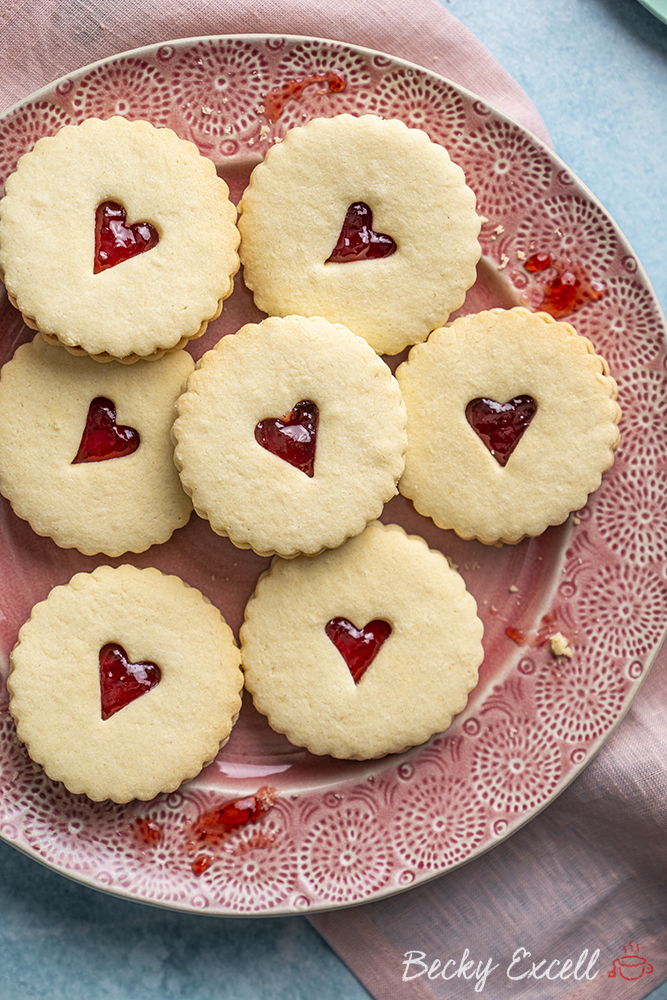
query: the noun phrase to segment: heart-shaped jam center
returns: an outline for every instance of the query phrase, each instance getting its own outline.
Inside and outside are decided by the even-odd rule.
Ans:
[[[306,474],[311,479],[314,474],[314,469],[319,413],[317,405],[311,401],[304,400],[297,403],[289,414],[281,418],[267,418],[259,422],[255,428],[255,439],[264,448]]]
[[[140,446],[140,433],[132,427],[117,425],[116,420],[116,409],[114,403],[105,397],[96,397],[90,404],[86,422],[77,454],[71,464],[78,464],[86,462],[97,462],[130,455]]]
[[[330,620],[325,627],[326,633],[344,659],[356,684],[358,684],[384,643],[391,633],[391,627],[386,621],[378,619],[371,621],[364,627],[360,629],[347,619],[343,617],[337,617]]]
[[[157,664],[150,661],[133,663],[129,659],[123,647],[115,643],[109,643],[100,648],[99,657],[102,720],[106,720],[129,704],[155,687],[161,681],[161,671]]]
[[[537,411],[537,401],[529,395],[520,395],[503,404],[487,398],[477,398],[468,403],[466,410],[467,420],[499,464],[504,467],[508,460]]]
[[[99,205],[96,212],[94,270],[95,274],[117,265],[156,246],[159,240],[158,231],[148,222],[138,222],[130,226],[126,225],[126,210],[122,205],[108,201]]]
[[[385,258],[392,255],[397,249],[396,244],[391,236],[375,232],[372,227],[372,212],[368,205],[362,202],[352,204],[348,208],[338,240],[331,255],[326,263],[343,263],[361,260]]]

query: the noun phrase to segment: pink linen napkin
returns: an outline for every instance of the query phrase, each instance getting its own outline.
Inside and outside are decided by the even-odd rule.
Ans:
[[[528,997],[641,998],[667,976],[667,933],[663,910],[665,871],[662,832],[667,824],[664,761],[667,738],[667,648],[663,652],[623,723],[590,767],[555,803],[508,841],[455,872],[385,901],[312,917],[312,922],[376,998],[471,997],[475,991],[494,998],[512,994]],[[412,0],[387,5],[376,0],[200,0],[165,0],[159,10],[147,0],[129,4],[110,0],[10,0],[0,18],[0,108],[4,108],[60,76],[90,62],[133,47],[180,37],[241,32],[274,32],[328,37],[391,53],[436,71],[477,93],[548,142],[548,134],[532,103],[478,41],[435,0]],[[641,978],[632,981],[620,972],[625,948],[646,959]]]
[[[85,4],[72,0],[6,0],[5,12],[0,14],[0,111],[63,75],[89,63],[135,47],[173,39],[204,35],[260,32],[302,35],[339,40],[392,54],[435,71],[482,96],[550,144],[548,133],[532,102],[476,38],[435,0],[412,0],[401,4],[379,0],[233,0],[166,0],[159,7],[149,0],[132,3],[115,0],[90,0]]]

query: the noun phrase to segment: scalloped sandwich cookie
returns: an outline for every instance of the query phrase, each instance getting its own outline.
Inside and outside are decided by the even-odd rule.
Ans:
[[[16,515],[27,520],[38,534],[51,537],[61,548],[76,548],[88,555],[102,552],[111,556],[143,551],[153,544],[165,542],[175,530],[188,522],[193,504],[183,490],[174,463],[170,431],[176,414],[175,403],[195,363],[187,352],[180,351],[153,362],[141,361],[129,367],[114,363],[100,365],[88,358],[77,358],[37,337],[18,348],[12,360],[3,367],[0,382],[0,492],[10,500]]]
[[[240,205],[241,254],[246,285],[253,290],[257,306],[271,315],[316,315],[346,326],[369,342],[378,353],[397,354],[408,345],[421,341],[463,303],[466,292],[475,281],[480,249],[478,238],[481,223],[475,209],[475,195],[466,184],[462,169],[451,161],[448,152],[421,130],[409,129],[402,121],[344,114],[330,119],[318,119],[288,132],[283,143],[271,147],[264,161],[255,168]]]
[[[592,344],[567,323],[519,307],[510,310],[496,309],[456,319],[450,326],[434,331],[426,344],[415,347],[396,373],[408,411],[408,446],[405,472],[398,487],[422,515],[431,517],[440,528],[452,528],[464,539],[476,538],[485,543],[516,542],[563,522],[571,512],[584,506],[588,496],[600,486],[602,474],[611,467],[619,439],[617,387],[605,360],[595,354]]]
[[[470,691],[476,686],[483,656],[481,624],[475,602],[443,554],[429,549],[423,539],[407,535],[401,527],[372,522],[363,533],[336,549],[312,558],[303,557],[288,562],[276,559],[268,572],[262,576],[246,609],[241,635],[244,680],[258,710],[267,717],[270,725],[293,743],[316,754],[355,759],[369,759],[403,751],[448,728],[454,716],[464,709]]]
[[[91,355],[101,362],[114,358],[129,364],[141,357],[154,359],[203,334],[208,323],[219,315],[223,300],[231,294],[234,275],[238,269],[236,211],[229,201],[227,185],[217,176],[214,163],[199,154],[197,147],[166,128],[157,128],[146,122],[114,117],[108,120],[90,119],[38,141],[32,151],[21,157],[16,172],[7,179],[5,196],[0,203],[0,267],[10,300],[21,312],[27,325],[41,332],[49,342],[61,344],[74,353]]]
[[[175,457],[185,490],[191,495],[196,512],[209,520],[214,532],[228,536],[235,545],[265,555],[278,554],[288,559],[300,553],[315,554],[356,534],[381,513],[384,503],[395,495],[404,464],[406,414],[398,386],[389,369],[362,338],[321,318],[271,317],[256,325],[245,325],[237,334],[225,337],[203,357],[178,402],[179,416],[174,425]]]
[[[239,650],[222,616],[199,591],[152,568],[142,570],[126,565],[115,568],[100,566],[91,574],[79,573],[66,585],[55,587],[22,627],[11,657],[9,681],[10,711],[16,722],[18,738],[51,778],[63,782],[72,793],[84,793],[94,801],[144,799],[176,789],[182,782],[197,775],[227,741],[241,705],[242,676]]]

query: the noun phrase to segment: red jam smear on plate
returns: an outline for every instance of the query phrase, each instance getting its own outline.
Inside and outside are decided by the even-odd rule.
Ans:
[[[134,663],[130,661],[123,647],[115,643],[108,643],[100,649],[99,656],[102,719],[106,720],[138,698],[147,693],[161,681],[160,667],[152,661]]]
[[[267,418],[259,422],[255,428],[255,439],[265,449],[303,472],[311,479],[314,475],[314,469],[319,417],[319,410],[315,402],[303,400],[296,404],[290,413],[281,418]]]
[[[254,794],[229,801],[220,806],[204,812],[190,827],[187,845],[188,852],[195,855],[191,864],[194,875],[202,875],[215,860],[215,852],[232,833],[249,823],[256,822],[271,809],[277,798],[277,790],[265,785]]]
[[[386,621],[378,619],[371,621],[364,627],[360,629],[347,619],[343,617],[337,617],[330,620],[325,627],[325,632],[345,661],[356,685],[358,684],[366,671],[391,633],[391,626]]]
[[[96,211],[94,273],[97,274],[109,268],[113,267],[155,247],[159,241],[159,233],[149,222],[138,222],[130,226],[126,225],[126,209],[116,202],[107,201],[99,205]]]
[[[71,464],[104,461],[129,455],[136,451],[140,443],[139,431],[131,427],[116,424],[116,408],[114,403],[105,397],[95,397],[90,404],[86,422],[77,454]]]
[[[606,294],[607,288],[603,282],[592,280],[586,271],[580,266],[575,264],[567,257],[558,257],[547,251],[536,251],[524,263],[524,269],[531,274],[545,274],[545,279],[539,283],[544,297],[538,308],[557,319],[567,316],[580,309],[589,302],[598,301]]]
[[[132,827],[132,831],[136,842],[139,846],[149,848],[157,847],[163,841],[164,833],[162,825],[146,817],[140,817],[133,822]]]
[[[471,426],[500,465],[504,467],[533,418],[537,410],[537,403],[530,395],[520,395],[503,404],[487,398],[478,398],[469,402],[466,408],[466,417]]]
[[[362,202],[356,202],[348,208],[339,237],[332,253],[325,263],[344,263],[374,259],[381,259],[391,256],[397,249],[395,241],[389,235],[375,232],[372,227],[372,212],[369,206]]]
[[[264,113],[269,122],[274,123],[279,119],[287,103],[291,100],[300,101],[306,88],[318,83],[327,83],[330,94],[344,91],[346,87],[346,79],[334,72],[329,71],[322,73],[316,73],[290,80],[266,94],[264,102]],[[322,95],[327,90],[321,90]]]

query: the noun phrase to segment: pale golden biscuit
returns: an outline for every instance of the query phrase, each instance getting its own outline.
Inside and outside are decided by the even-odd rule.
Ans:
[[[174,576],[167,576],[154,569],[102,566],[91,574],[79,573],[67,585],[55,587],[44,601],[35,606],[11,655],[10,710],[17,724],[17,733],[31,756],[53,780],[62,781],[72,793],[84,793],[93,800],[149,799],[175,789],[213,759],[227,739],[240,709],[242,680],[240,656],[231,631],[219,613],[201,593]],[[159,668],[161,676],[154,686],[103,718],[103,706],[100,653],[110,643],[122,648],[130,662]]]
[[[253,290],[257,307],[272,315],[317,315],[347,326],[381,353],[397,354],[407,345],[421,341],[463,303],[467,289],[475,282],[480,249],[477,238],[480,228],[473,192],[466,186],[463,171],[451,161],[446,149],[432,142],[424,131],[407,128],[403,122],[368,115],[357,118],[346,114],[330,119],[318,119],[288,132],[283,143],[271,147],[264,162],[256,167],[240,204],[241,254],[246,285]],[[360,202],[371,208],[373,231],[393,238],[397,251],[387,258],[340,263],[327,262],[337,243],[349,206]]]
[[[200,155],[195,144],[179,139],[172,130],[115,117],[108,120],[90,119],[77,126],[65,126],[56,136],[39,139],[33,150],[20,159],[16,172],[7,179],[5,196],[0,203],[0,268],[11,301],[22,312],[25,322],[51,342],[58,342],[75,353],[86,353],[104,361],[114,358],[130,363],[141,357],[154,359],[201,335],[231,292],[238,267],[236,213],[229,200],[227,185],[217,176],[214,163]],[[94,274],[96,212],[100,205],[111,201],[125,208],[127,227],[143,222],[152,225],[160,238],[157,246]]]
[[[566,323],[519,307],[509,310],[496,309],[459,318],[449,326],[433,332],[427,343],[414,348],[396,373],[408,411],[408,446],[405,472],[398,487],[422,515],[431,517],[440,528],[452,528],[465,539],[476,538],[485,543],[515,542],[563,522],[571,511],[579,509],[599,486],[603,472],[611,467],[619,435],[620,409],[616,401],[617,387],[605,360],[595,354],[592,344]],[[537,408],[503,467],[466,417],[467,406],[475,400],[490,400],[503,406],[523,395],[531,398]]]
[[[192,497],[196,512],[209,520],[215,532],[228,536],[235,545],[265,555],[291,557],[301,553],[314,554],[362,531],[368,522],[379,515],[385,502],[397,493],[396,485],[404,466],[406,414],[397,384],[389,369],[364,340],[343,327],[319,318],[271,317],[256,325],[245,325],[235,336],[226,336],[203,357],[177,404],[179,416],[174,425],[175,455],[184,488]],[[319,412],[312,469],[307,472],[257,442],[257,425],[286,420],[301,403],[315,405]]]
[[[275,559],[270,571],[262,576],[247,606],[240,636],[246,687],[252,692],[255,707],[268,718],[270,725],[296,745],[307,747],[312,753],[367,760],[407,749],[448,728],[454,716],[465,708],[469,692],[476,686],[483,655],[481,640],[484,629],[462,579],[441,553],[430,550],[422,539],[407,535],[401,527],[374,522],[360,535],[313,559],[301,558],[288,562]],[[358,681],[326,629],[340,617],[360,630],[379,620],[392,630]]]
[[[192,503],[183,490],[174,463],[170,432],[176,413],[175,404],[186,378],[194,368],[193,359],[183,350],[151,363],[143,361],[129,367],[113,363],[103,366],[88,358],[76,358],[36,336],[33,341],[18,348],[13,359],[3,367],[0,379],[0,492],[10,500],[17,515],[27,520],[38,534],[49,536],[63,548],[76,548],[88,555],[102,552],[113,557],[128,551],[141,552],[154,544],[164,542],[191,517]],[[117,449],[116,438],[124,432],[135,451],[94,461],[76,461],[82,446],[95,455],[95,431],[89,427],[89,414],[100,411],[99,400],[112,404],[116,427],[102,427],[102,443]]]

